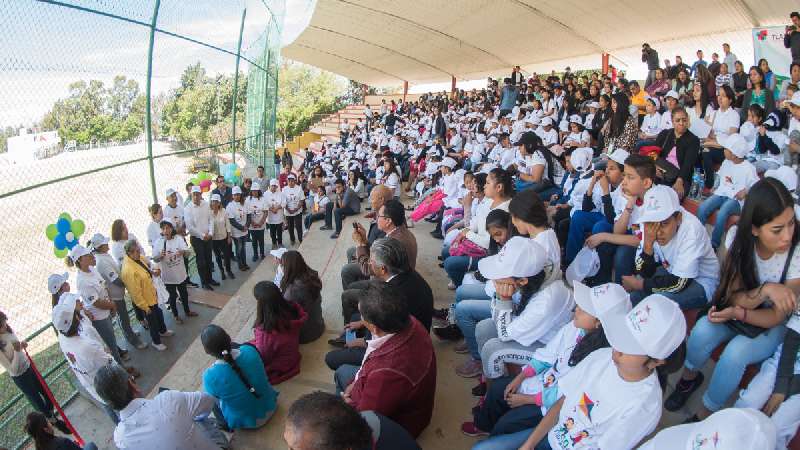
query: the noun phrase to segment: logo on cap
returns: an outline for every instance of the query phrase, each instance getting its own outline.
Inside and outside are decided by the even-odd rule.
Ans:
[[[638,332],[641,332],[641,325],[646,324],[649,318],[650,309],[649,305],[642,309],[632,310],[627,316],[630,323],[633,329]]]

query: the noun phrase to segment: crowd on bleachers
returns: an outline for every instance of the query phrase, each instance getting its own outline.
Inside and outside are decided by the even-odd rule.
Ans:
[[[462,433],[479,438],[474,449],[787,448],[800,423],[800,315],[797,304],[800,281],[797,156],[800,152],[800,60],[791,63],[791,77],[779,87],[766,59],[746,71],[726,43],[708,64],[700,51],[690,67],[679,58],[662,68],[656,50],[645,43],[641,54],[649,73],[643,85],[617,74],[526,76],[517,67],[502,81],[489,78],[486,89],[422,95],[417,101],[386,101],[353,124],[342,121],[339,143],[325,142],[319,152],[307,151],[300,168],[286,155],[279,175],[269,180],[260,166],[256,176],[230,188],[221,176],[207,202],[199,186],[187,186],[188,201],[169,188],[163,205],[153,204],[147,242],[137,240],[120,219],[112,225],[110,238],[96,233],[86,245],[72,247],[67,264],[76,271],[74,292],[66,274],[53,274],[46,284],[53,297],[53,321],[62,351],[83,389],[114,421],[117,448],[228,448],[231,430],[265,427],[278,407],[277,386],[300,373],[301,345],[320,339],[324,331],[320,278],[297,249],[283,248],[284,231],[296,247],[318,222],[340,240],[345,218],[368,210],[369,228],[354,222],[347,262],[341,269],[342,327],[325,356],[337,393],[311,392],[289,407],[283,438],[293,450],[412,449],[434,415],[438,365],[431,337],[454,342],[452,350],[465,356],[452,375],[475,379],[473,419],[462,424]],[[253,261],[265,259],[265,230],[269,228],[275,280],[258,282],[252,292],[257,303],[251,342],[236,343],[224,329],[210,324],[201,333],[202,347],[215,361],[202,375],[202,392],[164,391],[146,400],[134,380],[140,375],[115,337],[113,317],[117,317],[129,349],[148,346],[131,328],[125,297],[126,290],[155,350],[174,332],[166,327],[162,305],[178,324],[189,318],[187,257],[194,252],[202,288],[213,290],[216,271],[223,279],[248,270],[247,247]],[[25,426],[39,450],[81,448],[53,430],[71,431],[55,414],[4,314],[0,313],[0,361],[36,409]],[[455,299],[448,308],[435,309],[432,287],[418,272],[417,240],[409,228],[422,221],[431,223],[433,238],[443,240],[439,260]],[[655,432],[664,410],[687,412],[684,424]],[[800,15],[792,12],[787,48],[800,36]],[[685,404],[699,390],[703,401],[697,410],[687,411]],[[681,371],[672,388],[667,376]]]

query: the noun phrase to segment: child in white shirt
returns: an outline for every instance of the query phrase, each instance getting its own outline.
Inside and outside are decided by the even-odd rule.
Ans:
[[[641,125],[639,135],[639,139],[643,141],[650,141],[655,139],[662,129],[661,126],[661,115],[658,111],[658,99],[651,97],[646,99],[645,108],[646,114]]]

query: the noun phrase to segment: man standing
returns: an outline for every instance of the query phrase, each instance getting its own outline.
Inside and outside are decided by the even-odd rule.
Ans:
[[[708,64],[708,69],[714,79],[719,74],[720,70],[721,63],[719,61],[719,55],[716,53],[712,53],[712,62]]]
[[[648,43],[644,43],[642,47],[642,54],[641,61],[647,64],[648,74],[645,82],[645,86],[649,86],[655,78],[655,72],[659,67],[659,61],[658,54],[656,50],[651,48]]]
[[[219,283],[213,279],[211,275],[212,255],[212,240],[213,220],[208,202],[203,200],[201,190],[199,186],[194,186],[191,191],[192,197],[192,201],[185,207],[184,216],[184,221],[188,232],[190,236],[190,242],[195,254],[198,270],[201,280],[202,287],[207,290],[213,290],[212,286],[219,286]]]
[[[252,179],[253,184],[257,184],[263,188],[264,186],[268,186],[270,179],[265,176],[265,170],[264,166],[260,165],[257,168],[257,176]]]
[[[232,198],[232,194],[231,191],[225,182],[224,178],[221,174],[216,179],[216,188],[212,191],[212,195],[216,194],[220,195],[222,207],[225,208]]]
[[[501,93],[500,116],[502,117],[510,113],[516,104],[516,100],[518,91],[518,87],[513,84],[511,78],[504,78],[504,86]]]
[[[439,108],[435,108],[434,111],[434,127],[433,125],[434,136],[438,136],[442,142],[446,142],[447,125],[445,120],[443,117]]]
[[[669,67],[668,72],[668,77],[671,79],[676,79],[680,71],[689,71],[689,66],[682,62],[682,57],[676,54],[675,60],[675,64]]]
[[[800,13],[795,11],[790,14],[790,18],[792,22],[792,25],[787,26],[784,38],[784,47],[790,49],[793,63],[800,63]]]
[[[731,52],[730,45],[727,43],[723,43],[722,47],[723,47],[724,56],[723,61],[728,67],[729,73],[733,73],[735,67],[735,63],[737,59],[737,56]]]
[[[703,58],[703,51],[698,49],[696,53],[697,57],[697,61],[696,61],[692,64],[690,72],[690,76],[694,76],[696,72],[697,67],[700,65],[707,66],[708,64]]]

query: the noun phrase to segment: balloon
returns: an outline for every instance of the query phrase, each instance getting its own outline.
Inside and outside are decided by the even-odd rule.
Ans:
[[[58,249],[54,248],[54,253],[57,258],[65,258],[68,254],[68,250],[64,249]]]
[[[77,239],[78,238],[84,233],[85,229],[85,225],[83,221],[78,219],[77,219],[73,221],[72,222],[72,231]]]
[[[46,231],[46,235],[48,239],[52,241],[58,233],[58,230],[55,224],[51,224],[47,226]]]
[[[69,220],[64,218],[59,218],[55,225],[58,231],[58,233],[63,234],[67,233],[71,229],[71,225]]]
[[[67,240],[65,235],[64,234],[60,234],[55,237],[55,238],[53,242],[56,249],[61,250],[67,248]]]
[[[210,180],[202,180],[200,183],[200,185],[202,192],[207,192],[210,190],[211,184],[212,184]]]
[[[241,169],[237,168],[234,173],[234,174],[237,178],[241,176]]]
[[[71,249],[75,247],[79,242],[79,238],[85,232],[85,223],[81,220],[72,220],[71,216],[67,213],[63,212],[59,216],[56,222],[47,226],[45,232],[46,237],[53,242],[54,250],[54,255],[59,258],[65,257]]]

